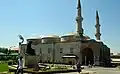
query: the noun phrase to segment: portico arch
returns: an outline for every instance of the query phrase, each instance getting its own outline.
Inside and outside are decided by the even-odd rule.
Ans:
[[[86,48],[82,50],[82,64],[84,65],[88,65],[89,63],[92,64],[94,63],[94,59],[93,50],[90,48]]]

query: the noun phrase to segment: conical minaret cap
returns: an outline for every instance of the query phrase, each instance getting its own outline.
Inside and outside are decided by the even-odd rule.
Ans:
[[[99,19],[98,9],[97,11],[96,9],[96,19]]]
[[[77,10],[79,8],[81,8],[81,5],[80,0],[78,0]]]

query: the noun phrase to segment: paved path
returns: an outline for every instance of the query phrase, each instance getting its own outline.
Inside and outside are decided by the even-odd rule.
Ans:
[[[87,69],[85,70],[92,71],[96,71],[97,73],[95,74],[120,74],[120,70],[119,70],[115,68],[106,68],[102,67],[98,67],[96,68]]]
[[[69,73],[56,73],[59,74],[80,74],[76,72],[71,72]]]
[[[84,73],[87,74],[85,73],[89,73],[92,74],[94,72],[96,71],[92,71],[82,70],[82,74]],[[68,73],[55,73],[58,74],[80,74],[77,72],[70,72]],[[96,74],[95,72],[94,74]],[[91,72],[92,72],[92,73],[91,73]]]
[[[120,74],[120,70],[118,70],[115,68],[108,68],[99,67],[95,68],[88,68],[84,70],[87,71],[96,71],[96,73],[94,74]],[[59,74],[79,74],[76,72],[72,72],[70,73],[56,73]]]

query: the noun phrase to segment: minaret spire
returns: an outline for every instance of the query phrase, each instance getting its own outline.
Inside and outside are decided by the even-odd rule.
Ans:
[[[78,0],[78,4],[77,8],[81,8],[81,5],[80,0]]]
[[[82,24],[83,18],[81,14],[81,5],[80,0],[76,1],[78,2],[77,5],[77,11],[76,22],[77,26],[76,29],[77,33],[81,38],[83,35],[83,31]]]
[[[100,32],[100,28],[99,17],[97,9],[96,12],[96,26],[95,24],[96,30],[96,34],[95,35],[97,40],[100,40],[101,33]]]
[[[96,10],[96,19],[99,19],[98,10]]]

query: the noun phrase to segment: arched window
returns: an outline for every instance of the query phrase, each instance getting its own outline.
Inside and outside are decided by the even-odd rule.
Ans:
[[[40,47],[40,53],[42,53],[42,49]]]
[[[51,48],[48,48],[48,53],[52,52],[51,51]]]
[[[60,53],[63,53],[63,48],[60,48]]]
[[[73,48],[70,48],[70,53],[73,53]]]

